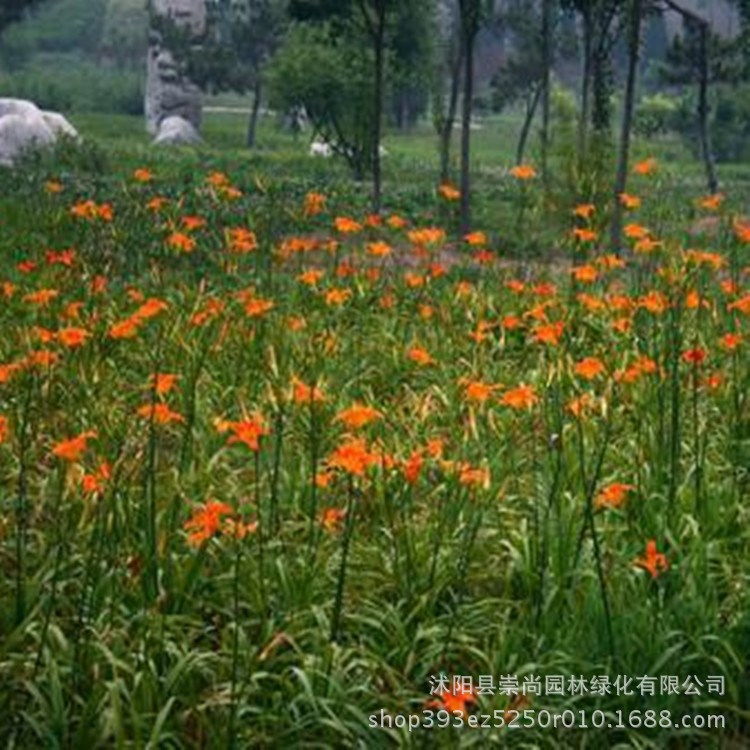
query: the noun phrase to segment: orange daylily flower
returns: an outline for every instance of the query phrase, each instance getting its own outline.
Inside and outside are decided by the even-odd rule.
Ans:
[[[52,453],[56,457],[69,462],[78,462],[83,454],[86,450],[88,441],[97,437],[97,431],[89,430],[75,437],[57,443],[53,446]]]
[[[132,317],[124,320],[111,326],[108,332],[108,337],[115,339],[127,339],[135,337],[139,330],[140,326],[140,322]]]
[[[581,418],[592,403],[591,397],[587,392],[570,400],[566,405],[566,409],[569,413],[577,418]]]
[[[352,234],[360,232],[363,229],[362,224],[348,217],[337,217],[334,223],[336,230],[343,234]]]
[[[167,244],[171,247],[186,253],[190,253],[194,251],[197,243],[195,239],[186,233],[180,232],[173,232],[167,239]]]
[[[536,177],[537,173],[533,166],[521,164],[514,167],[510,170],[510,174],[519,181],[527,181]]]
[[[446,237],[446,233],[443,229],[435,227],[429,227],[410,231],[407,236],[409,240],[412,244],[420,247],[424,247],[439,244],[445,241]]]
[[[489,469],[485,467],[473,467],[467,464],[463,464],[459,466],[459,483],[464,486],[479,486],[485,489],[489,488],[491,479]]]
[[[636,488],[633,485],[621,483],[612,483],[602,488],[596,497],[594,503],[595,509],[610,508],[619,508],[625,501],[628,493]]]
[[[59,291],[54,289],[41,289],[37,291],[27,294],[23,297],[23,301],[41,306],[46,306],[59,295]]]
[[[543,343],[551,345],[557,345],[564,331],[564,323],[560,321],[552,324],[538,325],[533,329],[532,334],[534,341],[538,343]]]
[[[413,362],[421,366],[426,366],[435,364],[435,361],[429,353],[424,349],[418,346],[414,346],[408,350],[407,357]]]
[[[348,300],[352,295],[351,289],[345,288],[334,288],[327,291],[324,296],[325,301],[328,306],[337,306],[342,304]]]
[[[153,388],[156,394],[160,396],[163,396],[171,392],[180,376],[176,374],[166,373],[153,373],[150,379],[149,388]]]
[[[321,513],[321,524],[326,531],[330,533],[340,530],[346,517],[346,510],[342,508],[331,507],[324,509]]]
[[[95,471],[85,474],[81,480],[82,489],[86,494],[91,495],[99,494],[104,491],[107,482],[111,477],[111,468],[110,464],[106,462],[102,462]]]
[[[325,396],[321,387],[317,385],[309,386],[294,376],[292,379],[292,399],[295,403],[302,404],[308,404],[321,403],[325,401]]]
[[[635,560],[635,565],[648,571],[651,575],[653,579],[657,578],[660,574],[668,569],[669,565],[665,554],[657,552],[657,545],[655,540],[652,539],[647,542],[645,555],[640,557]]]
[[[587,357],[575,364],[574,369],[575,374],[586,380],[592,380],[606,372],[605,364],[599,359],[595,357]]]
[[[372,422],[382,419],[383,415],[380,411],[372,407],[364,405],[360,403],[355,403],[350,407],[338,413],[333,420],[336,422],[342,422],[348,429],[358,429]]]
[[[649,254],[662,247],[663,243],[650,237],[644,237],[636,242],[634,246],[634,251],[639,254]]]
[[[658,163],[656,159],[652,158],[648,158],[648,159],[638,162],[633,167],[633,173],[640,175],[649,175],[655,173],[658,168]]]
[[[338,469],[356,476],[363,476],[370,467],[380,464],[381,459],[379,455],[370,451],[364,440],[352,438],[344,441],[331,453],[327,460],[327,466],[331,469]]]
[[[572,235],[574,239],[581,243],[594,242],[598,239],[598,232],[588,228],[577,227],[572,230]]]
[[[248,317],[255,318],[261,317],[271,310],[275,307],[275,303],[270,300],[266,300],[258,298],[251,298],[246,303],[244,307],[245,313]]]
[[[165,425],[176,422],[181,423],[185,422],[184,416],[170,409],[167,404],[159,402],[152,404],[145,404],[138,408],[136,414],[141,417],[148,420],[152,420],[157,424]]]
[[[244,254],[255,251],[258,247],[258,242],[255,233],[250,230],[243,228],[234,228],[227,230],[227,242],[229,251],[233,253]]]
[[[414,451],[404,463],[402,468],[406,482],[410,484],[416,484],[424,464],[424,458],[421,451]]]
[[[486,245],[488,241],[487,236],[484,232],[476,231],[465,235],[464,239],[467,244],[471,246],[482,246]]]
[[[502,404],[516,410],[528,409],[534,406],[539,400],[532,386],[521,385],[504,393],[500,400]]]
[[[427,706],[434,709],[445,710],[453,717],[454,712],[459,712],[461,716],[465,716],[467,712],[467,705],[474,704],[476,701],[473,690],[465,690],[458,688],[456,692],[442,691],[435,694],[439,696],[440,701],[434,700],[428,702]]]
[[[218,171],[214,171],[209,174],[206,178],[206,182],[212,186],[218,188],[225,187],[231,183],[227,175],[223,173]]]
[[[651,291],[639,299],[638,304],[640,308],[644,309],[653,314],[660,314],[667,310],[669,306],[669,303],[666,297],[661,293],[657,291]]]
[[[150,211],[155,213],[159,211],[169,202],[167,198],[160,196],[156,196],[150,199],[146,205],[146,208]]]
[[[585,204],[580,204],[575,207],[572,212],[575,217],[581,218],[587,220],[591,218],[595,212],[596,208],[594,204],[590,203],[583,203]]]
[[[217,424],[217,429],[221,432],[231,432],[232,434],[227,441],[228,445],[242,443],[254,452],[260,451],[260,439],[269,434],[269,431],[259,417],[256,417],[236,422],[231,422],[220,420]]]
[[[700,365],[705,361],[707,354],[704,349],[698,347],[685,351],[682,356],[683,360],[687,363],[691,364],[696,367]]]
[[[461,198],[461,193],[457,188],[450,184],[444,183],[439,186],[438,191],[441,196],[445,199],[449,201],[456,201]]]
[[[74,249],[67,249],[59,251],[48,250],[45,254],[46,262],[50,265],[62,265],[67,267],[71,267],[74,265],[76,254]]]
[[[367,253],[372,256],[381,258],[390,255],[392,252],[392,247],[387,243],[382,241],[369,243],[367,245]]]
[[[571,273],[576,281],[583,283],[592,283],[596,281],[599,276],[599,273],[595,267],[591,265],[585,265],[572,268]]]
[[[735,235],[739,241],[746,244],[750,244],[750,221],[743,219],[735,221],[734,226]]]
[[[233,514],[233,508],[225,503],[213,501],[206,502],[203,507],[195,511],[191,517],[185,522],[184,527],[188,534],[188,541],[191,546],[199,546],[214,536],[220,531],[223,517]]]
[[[639,208],[641,205],[641,199],[637,196],[626,193],[622,193],[618,196],[621,203],[626,209],[633,210]]]
[[[168,303],[157,298],[149,298],[133,313],[133,318],[138,321],[149,319],[155,317],[168,308]]]
[[[640,356],[637,360],[624,371],[620,371],[615,374],[615,379],[624,381],[631,384],[637,382],[643,375],[650,374],[658,373],[658,367],[655,361],[646,356]]]
[[[56,337],[59,342],[68,348],[77,348],[83,345],[88,337],[89,338],[91,334],[83,328],[74,327],[62,328],[57,332]]]
[[[489,384],[478,381],[464,381],[465,391],[465,396],[468,401],[483,403],[489,399],[500,386],[496,384]]]
[[[133,173],[133,179],[138,182],[145,183],[150,182],[153,178],[153,173],[149,170],[145,168],[138,168]]]
[[[634,223],[630,223],[625,226],[623,231],[626,237],[630,239],[642,240],[650,236],[650,230],[644,226]]]
[[[750,294],[748,294],[743,297],[735,302],[731,303],[727,306],[727,310],[730,311],[736,310],[741,313],[746,315],[750,315]]]
[[[316,216],[323,212],[325,208],[326,198],[323,194],[316,192],[309,192],[305,197],[303,213],[305,217],[311,217]]]
[[[719,342],[720,346],[727,351],[733,351],[737,349],[742,342],[743,338],[742,334],[729,332],[722,337]]]
[[[702,208],[709,211],[717,211],[725,200],[726,196],[720,193],[704,197],[698,201],[698,205]]]
[[[202,228],[206,226],[207,222],[204,218],[196,216],[185,216],[181,218],[181,222],[183,226],[188,232],[195,231]]]

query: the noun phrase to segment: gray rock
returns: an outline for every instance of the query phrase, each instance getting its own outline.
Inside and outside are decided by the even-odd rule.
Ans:
[[[172,146],[191,145],[199,144],[201,141],[200,135],[189,121],[179,116],[169,116],[161,121],[156,137],[153,141],[154,145],[168,145]]]
[[[13,166],[26,151],[36,148],[45,148],[53,146],[62,135],[79,140],[78,132],[61,114],[52,112],[44,112],[31,102],[18,99],[2,98],[0,102],[0,164]]]
[[[163,43],[161,35],[156,29],[152,28],[149,33],[149,48],[147,62],[147,76],[145,102],[146,125],[148,133],[157,134],[163,119],[176,116],[188,121],[196,132],[200,129],[201,120],[202,96],[199,88],[182,74],[172,54]],[[178,25],[189,28],[197,34],[205,29],[206,15],[206,0],[153,0],[152,7],[156,14],[169,17]]]

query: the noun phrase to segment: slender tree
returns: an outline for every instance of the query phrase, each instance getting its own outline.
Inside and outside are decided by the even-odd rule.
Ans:
[[[464,56],[460,23],[460,14],[453,12],[453,4],[448,7],[450,14],[443,27],[436,30],[441,40],[438,52],[434,75],[433,104],[433,120],[438,137],[440,160],[440,182],[447,183],[450,179],[450,156],[453,132],[457,115]],[[446,100],[444,89],[446,77],[449,79],[449,89]]]
[[[623,207],[619,196],[625,191],[627,179],[631,136],[635,103],[636,82],[639,63],[642,21],[643,21],[643,0],[630,0],[629,38],[628,49],[628,67],[617,168],[614,191],[614,205],[611,229],[611,242],[613,251],[619,251],[621,242],[622,212]]]
[[[371,147],[372,151],[371,156],[373,185],[372,200],[372,211],[376,214],[380,214],[382,199],[381,147],[382,133],[382,121],[386,35],[386,26],[389,12],[393,7],[393,0],[357,0],[357,6],[364,23],[366,31],[371,43],[374,58],[373,73],[372,140]]]
[[[464,69],[463,74],[462,128],[461,145],[461,229],[464,234],[469,233],[471,228],[470,167],[471,145],[471,132],[470,128],[473,104],[474,86],[474,58],[476,38],[479,32],[484,14],[484,3],[480,0],[459,0],[460,19]]]
[[[549,186],[548,152],[549,148],[551,79],[553,62],[553,20],[555,0],[542,0],[542,19],[541,30],[542,64],[541,98],[542,112],[541,145],[541,161],[542,177],[545,188]]]
[[[697,82],[698,90],[697,122],[701,153],[705,167],[708,190],[712,193],[716,193],[719,186],[715,161],[711,144],[710,128],[709,88],[711,81],[711,51],[712,41],[711,26],[707,20],[673,0],[663,0],[663,6],[679,14],[684,21],[686,34],[691,40],[686,45],[672,50],[673,63],[678,67],[682,67],[684,71],[667,77]],[[716,72],[716,77],[721,78],[721,72]]]

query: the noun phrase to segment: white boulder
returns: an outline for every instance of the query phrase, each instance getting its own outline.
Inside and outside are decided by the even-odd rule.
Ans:
[[[79,136],[74,127],[59,113],[45,112],[29,101],[17,99],[0,98],[0,165],[13,166],[26,151],[33,149],[53,147],[61,135],[78,140]]]
[[[195,145],[201,143],[201,138],[198,132],[190,122],[184,118],[179,116],[169,116],[162,120],[159,126],[158,131],[154,140],[154,145],[168,145],[172,146],[191,145]]]
[[[49,129],[57,136],[62,136],[70,138],[74,140],[81,140],[77,131],[64,116],[56,112],[48,111],[43,111],[42,116]]]
[[[333,154],[333,148],[329,143],[316,140],[311,142],[310,146],[309,155],[315,157],[330,158]]]

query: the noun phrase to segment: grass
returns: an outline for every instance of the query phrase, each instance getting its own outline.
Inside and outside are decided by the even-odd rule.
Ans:
[[[747,227],[741,220],[746,198],[739,182],[719,206],[700,205],[702,190],[690,169],[666,156],[657,173],[630,178],[642,205],[627,216],[631,234],[621,260],[606,253],[606,207],[576,217],[561,174],[546,197],[536,179],[523,183],[502,172],[509,150],[501,126],[478,131],[478,217],[490,217],[489,236],[456,237],[456,205],[435,195],[429,139],[421,133],[389,139],[388,222],[367,220],[367,188],[263,125],[261,143],[278,145],[251,155],[239,150],[243,118],[206,118],[207,149],[183,152],[152,150],[137,120],[85,116],[75,123],[94,145],[31,160],[0,186],[3,339],[0,345],[0,681],[0,737],[8,747],[468,747],[499,743],[528,747],[742,747],[748,742],[750,544],[747,505],[750,462]],[[430,683],[440,673],[544,683],[547,677],[676,677],[678,691],[651,696],[543,691],[522,701],[502,692],[431,696]],[[457,700],[468,716],[513,717],[524,710],[603,717],[609,729],[372,729],[369,716],[416,714],[438,702],[433,720],[446,723]],[[724,730],[673,726],[682,715],[723,716]],[[519,254],[541,251],[555,263],[519,262]],[[723,692],[708,692],[708,678],[722,677]],[[686,679],[701,682],[699,695],[688,693]],[[573,227],[598,233],[575,241]]]

